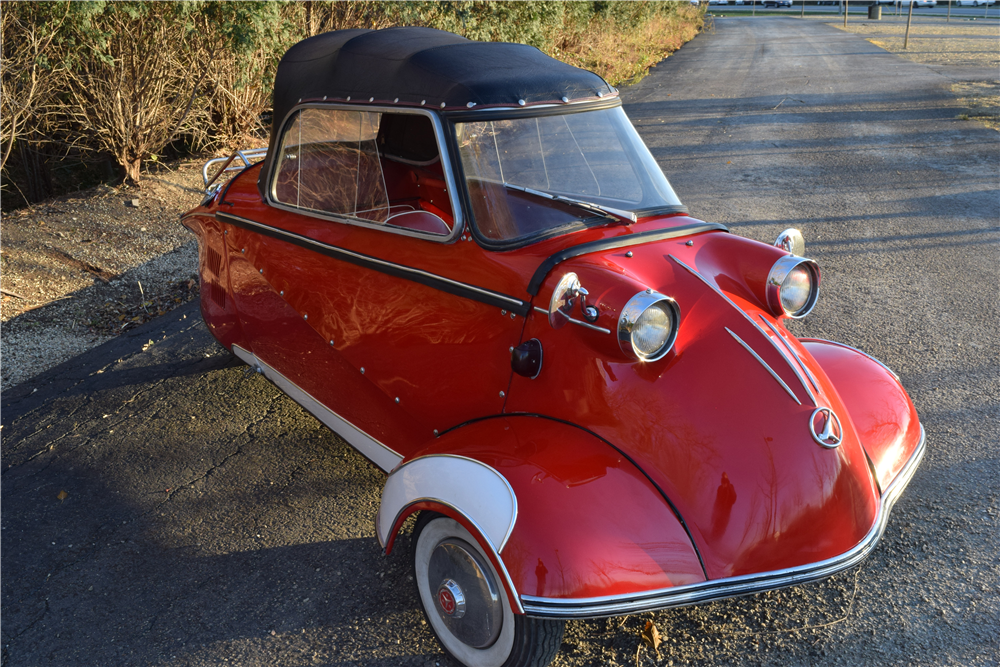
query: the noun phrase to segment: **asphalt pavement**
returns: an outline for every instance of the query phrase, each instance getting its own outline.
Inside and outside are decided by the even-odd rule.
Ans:
[[[632,617],[570,623],[557,665],[705,664],[917,664],[988,665],[1000,662],[1000,502],[998,318],[1000,217],[1000,134],[956,117],[961,112],[944,76],[821,23],[786,18],[726,19],[659,65],[641,83],[622,91],[626,109],[693,216],[727,224],[736,233],[769,242],[785,227],[798,227],[822,270],[821,298],[812,316],[791,325],[796,335],[835,339],[874,354],[901,375],[927,431],[928,455],[894,512],[882,543],[862,566],[822,582],[731,601]],[[394,555],[382,557],[373,529],[383,475],[274,387],[217,346],[189,305],[2,394],[2,515],[2,666],[147,665],[347,666],[450,665],[421,618],[403,537]],[[644,621],[653,619],[664,639],[662,660],[637,646]]]

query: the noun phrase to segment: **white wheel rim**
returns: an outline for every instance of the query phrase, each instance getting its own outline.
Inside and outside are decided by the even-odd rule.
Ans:
[[[474,536],[457,522],[447,517],[440,517],[425,525],[418,538],[415,553],[415,574],[421,601],[436,635],[449,653],[469,667],[501,667],[509,656],[514,642],[514,616],[502,580]],[[490,575],[502,591],[501,600],[503,607],[503,622],[499,636],[494,644],[484,649],[473,648],[459,640],[442,621],[435,608],[435,595],[437,586],[432,587],[428,577],[428,571],[431,555],[439,543],[447,538],[459,538],[475,548],[484,563],[488,566]]]

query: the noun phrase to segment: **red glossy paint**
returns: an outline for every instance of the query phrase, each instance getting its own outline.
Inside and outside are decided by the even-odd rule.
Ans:
[[[679,215],[586,229],[506,252],[487,252],[466,233],[448,243],[393,235],[378,227],[352,226],[272,208],[259,200],[256,167],[242,173],[217,201],[189,213],[184,222],[200,237],[203,315],[222,344],[245,346],[331,410],[405,457],[444,452],[466,455],[493,466],[510,481],[519,501],[519,520],[501,558],[521,594],[559,598],[616,595],[790,567],[835,557],[853,548],[873,528],[880,496],[864,453],[872,457],[883,489],[912,453],[920,433],[914,410],[900,386],[874,362],[830,344],[797,341],[767,309],[764,285],[769,269],[784,253],[776,248],[718,231],[581,256],[554,267],[531,305],[547,310],[554,285],[565,272],[575,271],[601,313],[596,323],[611,334],[569,325],[553,330],[545,314],[532,310],[527,317],[325,255],[214,219],[219,210],[340,248],[528,301],[527,283],[538,266],[554,252],[583,243],[697,222]],[[632,296],[649,287],[676,299],[682,316],[674,349],[658,362],[640,363],[621,350],[615,332],[620,311]],[[809,419],[818,404],[839,414],[845,437],[836,449],[821,448],[810,436]],[[509,348],[533,337],[543,344],[542,372],[534,381],[511,373]],[[801,362],[816,377],[815,404],[794,370]],[[794,399],[732,335],[749,345],[793,393]],[[681,265],[693,268],[732,303]],[[690,532],[690,537],[665,499],[673,503]]]
[[[519,594],[555,598],[594,597],[638,592],[704,581],[704,573],[685,531],[658,490],[629,460],[608,444],[580,428],[539,417],[513,416],[479,421],[447,433],[416,455],[448,453],[466,456],[490,465],[509,481],[518,501],[517,521],[501,556]]]
[[[203,317],[214,336],[223,346],[230,348],[235,344],[247,346],[240,324],[238,316],[229,285],[229,275],[222,226],[214,217],[203,215],[190,215],[184,219],[183,224],[195,234],[199,241],[200,306]]]
[[[889,485],[913,454],[920,441],[921,431],[915,407],[898,381],[880,365],[868,357],[850,348],[831,342],[803,338],[802,343],[838,388],[861,440],[877,471],[880,486],[883,490]]]
[[[856,545],[874,525],[879,497],[848,411],[833,384],[800,344],[795,347],[819,382],[818,405],[832,407],[841,417],[845,432],[844,442],[834,450],[821,447],[810,436],[809,418],[815,408],[785,357],[768,341],[766,331],[751,324],[744,315],[672,259],[671,254],[701,273],[762,326],[761,315],[776,324],[756,295],[754,277],[739,280],[720,272],[727,259],[754,254],[767,269],[782,252],[732,235],[709,233],[695,237],[690,248],[684,238],[633,248],[632,259],[620,251],[585,256],[558,266],[538,296],[547,298],[561,274],[574,270],[603,313],[596,323],[613,330],[622,303],[646,286],[676,299],[682,316],[675,348],[658,362],[642,363],[628,359],[618,348],[615,336],[568,325],[555,331],[539,312],[529,316],[524,338],[539,338],[544,350],[543,372],[535,380],[514,376],[507,412],[539,412],[588,427],[626,452],[673,501],[690,528],[711,579],[796,566],[840,555]],[[797,395],[800,406],[725,329],[729,328],[753,349]]]

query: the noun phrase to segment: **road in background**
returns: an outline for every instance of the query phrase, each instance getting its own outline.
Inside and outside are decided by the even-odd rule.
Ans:
[[[652,619],[664,637],[662,664],[997,664],[1000,619],[1000,498],[1000,458],[995,447],[998,401],[998,134],[974,123],[955,120],[958,108],[943,76],[821,23],[775,18],[717,20],[714,31],[698,37],[622,94],[627,110],[693,216],[728,224],[735,233],[770,242],[784,227],[799,227],[824,274],[816,312],[791,326],[795,334],[839,340],[878,356],[903,377],[927,430],[928,452],[876,551],[861,567],[819,583],[737,600],[640,616],[570,623],[557,666],[635,665],[639,630]],[[404,536],[392,556],[382,557],[373,529],[383,475],[263,379],[215,346],[190,305],[3,394],[2,469],[3,667],[92,665],[449,666],[418,611]]]
[[[726,5],[708,5],[709,14],[716,16],[722,15],[733,16],[754,15],[758,17],[789,16],[799,16],[802,12],[801,2],[794,0],[792,8],[765,8],[759,1],[756,7],[750,5],[749,0],[743,5],[736,5],[731,1]],[[959,6],[953,3],[950,11],[951,18],[958,20],[987,19],[995,20],[1000,18],[1000,4],[976,6]],[[843,8],[840,3],[818,4],[807,2],[804,13],[808,17],[812,15],[843,15]],[[927,17],[948,17],[948,9],[947,2],[939,1],[936,7],[914,7],[913,18],[917,20]],[[867,17],[871,0],[848,1],[849,21]],[[906,17],[909,12],[909,5],[881,4],[882,17]]]

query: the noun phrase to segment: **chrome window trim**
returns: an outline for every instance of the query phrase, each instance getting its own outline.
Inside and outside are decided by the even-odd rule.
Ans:
[[[623,106],[619,93],[615,91],[602,97],[593,97],[565,102],[538,103],[524,106],[516,105],[505,105],[486,107],[477,107],[461,109],[449,109],[441,112],[444,117],[456,123],[465,122],[474,122],[484,120],[503,120],[558,115],[598,110]]]
[[[873,526],[859,543],[843,554],[821,561],[785,569],[708,581],[628,595],[568,599],[521,596],[525,613],[529,616],[566,619],[607,617],[680,607],[787,587],[819,580],[855,566],[865,559],[872,552],[885,531],[892,508],[914,475],[925,452],[925,433],[921,424],[920,440],[915,451],[907,463],[881,496],[878,511]]]
[[[339,435],[359,452],[384,471],[388,472],[397,466],[403,457],[389,447],[370,436],[324,405],[278,371],[251,352],[233,343],[232,348],[233,353],[246,363],[261,370],[266,378],[325,425]]]
[[[275,193],[277,169],[277,161],[270,163],[270,173],[262,175],[267,178],[267,205],[277,209],[348,225],[378,229],[389,233],[443,243],[451,242],[457,239],[463,231],[465,223],[456,185],[455,177],[445,139],[445,131],[440,116],[435,112],[428,109],[405,107],[390,107],[375,105],[359,105],[339,103],[307,102],[293,107],[282,121],[278,135],[278,144],[275,149],[280,152],[281,144],[288,124],[295,114],[304,109],[312,108],[358,112],[372,112],[382,114],[402,114],[423,115],[430,119],[434,130],[444,177],[452,210],[453,222],[451,232],[445,236],[393,227],[348,216],[301,208],[279,202]]]

